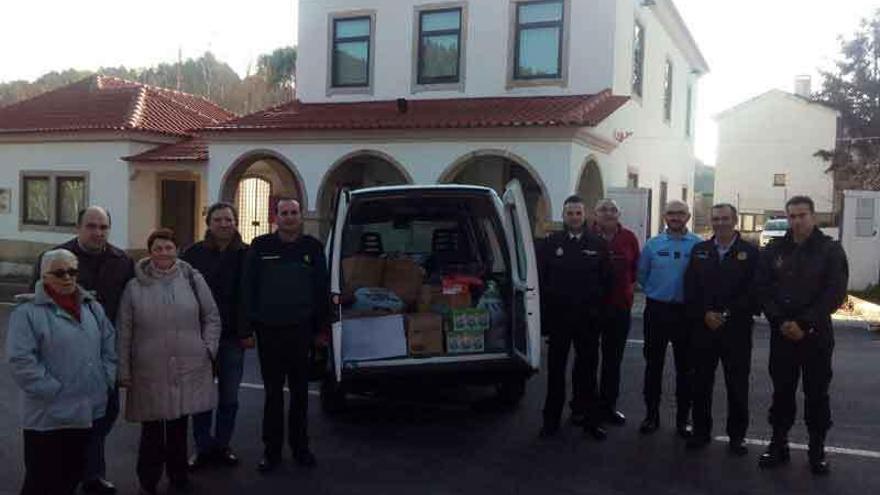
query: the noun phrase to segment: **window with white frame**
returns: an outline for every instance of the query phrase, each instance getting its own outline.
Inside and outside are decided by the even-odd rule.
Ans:
[[[418,67],[417,82],[421,85],[456,83],[460,82],[461,75],[460,71],[462,47],[462,11],[460,7],[420,11],[418,18],[419,25],[418,54]]]
[[[672,115],[673,93],[673,64],[668,58],[665,63],[663,83],[664,96],[663,101],[663,111],[664,121],[671,122]]]
[[[332,48],[331,87],[336,88],[365,88],[370,86],[370,82],[372,39],[372,18],[368,16],[360,16],[356,17],[337,18],[332,21]]]
[[[783,174],[774,174],[773,177],[773,186],[776,187],[785,187],[786,185],[786,174],[782,173]]]
[[[518,2],[516,8],[513,79],[518,80],[543,79],[561,79],[563,74],[563,53],[565,2],[561,0],[537,0]]]
[[[644,68],[645,50],[645,35],[644,28],[641,23],[635,22],[634,26],[633,41],[633,58],[632,81],[632,94],[642,98],[643,92]]]
[[[85,207],[87,199],[87,175],[79,173],[37,172],[23,172],[21,176],[21,206],[20,219],[22,226],[54,228],[70,228],[76,225],[77,217],[80,210]]]

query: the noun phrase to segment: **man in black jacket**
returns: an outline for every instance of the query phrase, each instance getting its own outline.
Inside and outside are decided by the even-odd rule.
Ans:
[[[313,237],[302,234],[302,215],[299,202],[294,199],[280,199],[275,208],[277,232],[255,238],[246,255],[242,286],[245,316],[256,332],[261,371],[265,389],[263,428],[264,456],[257,467],[260,472],[267,472],[276,468],[281,459],[284,437],[284,385],[287,380],[291,393],[291,404],[288,419],[288,440],[295,462],[309,468],[317,463],[309,448],[307,432],[308,374],[308,356],[312,341],[317,329],[329,319],[329,280],[322,243]],[[250,328],[245,328],[242,337],[248,337]]]
[[[77,283],[88,290],[94,291],[98,300],[102,305],[108,318],[115,324],[120,299],[126,284],[134,275],[134,261],[122,250],[110,244],[108,240],[111,229],[111,219],[109,214],[104,208],[97,206],[89,206],[79,212],[76,227],[77,236],[69,241],[56,247],[65,249],[77,256],[79,273]],[[115,486],[105,478],[106,470],[104,447],[106,437],[110,432],[119,412],[118,389],[109,390],[105,416],[95,422],[91,430],[86,459],[86,468],[83,476],[82,488],[85,493],[110,495],[116,492]],[[39,278],[40,258],[35,265],[32,287]]]
[[[742,239],[736,230],[737,214],[736,208],[729,204],[718,204],[711,209],[711,221],[714,237],[693,247],[684,280],[685,300],[693,326],[691,338],[693,368],[693,413],[694,433],[687,443],[688,448],[697,449],[708,445],[711,440],[712,424],[711,407],[716,370],[719,360],[722,362],[727,390],[727,431],[729,438],[729,452],[739,456],[747,454],[745,436],[749,421],[748,396],[751,361],[753,317],[757,307],[752,287],[760,252],[756,246]]]
[[[190,247],[181,257],[202,274],[209,286],[220,313],[222,326],[222,334],[215,365],[218,382],[218,403],[216,411],[207,411],[193,415],[193,433],[196,452],[189,461],[190,469],[197,469],[216,462],[231,467],[239,462],[229,445],[233,434],[238,406],[238,393],[243,373],[245,349],[253,346],[253,339],[239,339],[241,295],[241,276],[247,245],[243,242],[237,229],[238,217],[234,206],[228,203],[220,202],[212,205],[207,210],[206,223],[208,228],[204,239]],[[215,428],[212,434],[212,422]]]
[[[573,371],[572,416],[581,416],[586,433],[598,440],[604,440],[607,434],[601,426],[597,401],[597,375],[599,338],[598,317],[604,297],[610,292],[613,281],[613,273],[606,241],[586,229],[585,205],[578,196],[570,196],[564,203],[564,231],[550,234],[540,246],[538,257],[542,308],[543,330],[549,337],[548,362],[548,388],[543,414],[544,418],[541,436],[550,436],[558,431],[566,394],[565,376],[570,348],[574,345],[576,365]]]
[[[813,201],[807,196],[795,196],[788,200],[786,207],[790,227],[784,238],[773,240],[762,253],[756,284],[761,306],[771,326],[771,343],[769,368],[774,390],[769,416],[773,432],[770,444],[758,461],[761,467],[774,467],[789,461],[787,434],[795,419],[796,406],[795,401],[799,378],[803,373],[804,415],[810,438],[808,456],[812,472],[818,475],[828,474],[830,468],[825,458],[824,445],[826,434],[832,423],[828,390],[832,376],[831,364],[834,341],[831,316],[845,299],[848,280],[848,266],[846,256],[840,244],[822,233],[816,226]]]

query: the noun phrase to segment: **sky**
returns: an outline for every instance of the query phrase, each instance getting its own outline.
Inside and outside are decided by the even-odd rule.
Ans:
[[[102,66],[146,67],[175,60],[180,49],[184,58],[197,57],[208,49],[243,76],[255,67],[256,56],[296,42],[297,0],[153,0],[146,2],[127,0],[7,0],[4,4],[4,20],[0,35],[0,82],[34,79],[47,72],[69,68],[92,70]],[[830,67],[839,52],[838,35],[850,36],[857,28],[859,21],[880,6],[879,0],[674,0],[711,67],[711,72],[700,81],[697,105],[696,154],[705,163],[713,164],[717,137],[713,116],[734,105],[774,88],[792,91],[795,76],[812,74],[814,90],[821,85],[817,69]]]

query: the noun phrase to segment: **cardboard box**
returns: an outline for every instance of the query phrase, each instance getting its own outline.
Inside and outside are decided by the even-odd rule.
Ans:
[[[451,332],[478,332],[484,334],[489,329],[490,323],[490,316],[487,310],[480,308],[469,308],[465,309],[457,309],[452,311],[450,329]]]
[[[438,355],[444,353],[443,320],[441,315],[433,313],[414,313],[406,315],[407,340],[410,355],[417,356]]]
[[[418,300],[424,277],[424,269],[413,260],[404,258],[400,259],[393,259],[385,261],[382,286],[394,292],[405,304],[410,305],[415,304]]]
[[[384,359],[407,356],[408,352],[403,315],[392,315],[390,316],[342,319],[342,361],[358,361]]]
[[[343,259],[341,262],[343,277],[343,291],[348,294],[352,294],[356,289],[364,287],[382,287],[386,259],[370,256],[356,255]]]
[[[455,332],[451,331],[446,333],[446,346],[448,354],[455,354],[478,353],[484,352],[485,348],[485,334],[481,331],[459,331]]]
[[[443,314],[447,314],[456,309],[470,308],[472,302],[470,293],[444,294],[440,286],[423,285],[420,290],[418,301],[419,312],[433,312]]]

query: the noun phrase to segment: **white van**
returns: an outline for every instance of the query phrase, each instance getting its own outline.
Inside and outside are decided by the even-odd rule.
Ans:
[[[334,224],[326,245],[333,299],[333,321],[327,375],[321,387],[322,408],[333,413],[344,407],[346,394],[376,391],[386,387],[439,384],[494,385],[503,401],[513,405],[524,395],[526,380],[539,370],[541,350],[540,311],[536,254],[521,186],[515,180],[508,185],[502,199],[490,188],[462,185],[403,186],[367,188],[339,194]],[[371,313],[373,304],[390,304],[383,312]]]

